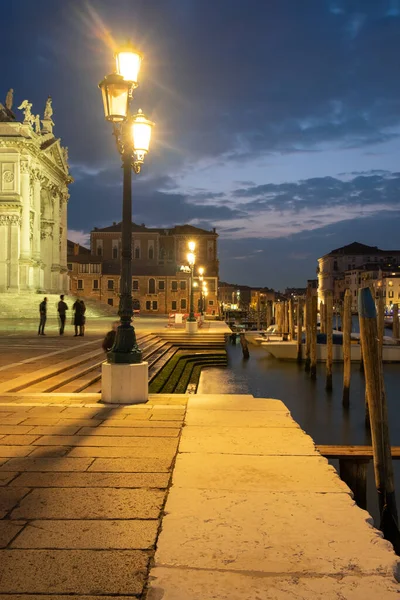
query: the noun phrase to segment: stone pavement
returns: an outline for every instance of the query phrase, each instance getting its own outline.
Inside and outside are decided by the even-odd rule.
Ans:
[[[96,402],[99,396],[77,395],[30,397],[26,395],[0,398],[0,599],[26,600],[79,598],[90,600],[141,597],[154,550],[186,407],[187,396],[152,396],[146,405],[130,406],[106,406]]]
[[[284,404],[280,400],[255,399],[251,396],[197,395],[189,399],[185,422],[166,506],[153,567],[150,572],[148,600],[340,600],[392,600],[399,598],[400,587],[394,579],[400,576],[399,561],[391,546],[372,525],[370,515],[356,506],[347,487],[339,478],[336,472],[316,450],[312,439],[303,432],[291,417]]]

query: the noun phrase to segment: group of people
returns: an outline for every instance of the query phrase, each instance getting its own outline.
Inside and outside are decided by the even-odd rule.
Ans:
[[[77,299],[72,306],[74,313],[73,323],[75,328],[75,337],[80,336],[84,336],[85,330],[85,317],[86,307],[84,301],[81,299]],[[60,295],[60,300],[57,305],[57,310],[59,318],[59,334],[64,336],[64,332],[66,320],[66,313],[68,310],[68,306],[64,300],[64,295]],[[40,322],[39,324],[38,335],[47,335],[44,333],[47,317],[47,297],[45,297],[39,306]]]

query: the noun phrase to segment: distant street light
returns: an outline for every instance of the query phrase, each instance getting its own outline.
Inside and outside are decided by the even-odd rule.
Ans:
[[[149,148],[152,128],[154,124],[146,118],[140,109],[136,114],[132,115],[130,106],[133,95],[133,90],[138,87],[138,78],[142,57],[130,44],[118,50],[115,55],[117,72],[107,76],[99,85],[102,93],[105,118],[113,124],[113,133],[115,137],[118,150],[122,157],[123,171],[123,205],[122,228],[122,254],[120,296],[119,310],[120,324],[117,330],[114,345],[107,354],[109,363],[140,363],[142,359],[142,352],[138,347],[134,328],[131,324],[133,314],[132,283],[132,169],[138,175]]]
[[[195,241],[191,241],[187,244],[190,251],[187,256],[188,263],[190,267],[190,307],[189,316],[187,320],[189,322],[196,322],[196,319],[194,313],[193,289],[193,278],[194,268],[196,257],[194,252],[196,247]]]

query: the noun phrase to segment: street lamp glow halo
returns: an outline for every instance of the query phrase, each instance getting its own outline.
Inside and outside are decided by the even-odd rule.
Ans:
[[[122,76],[118,75],[116,72],[107,76],[100,82],[99,87],[102,93],[103,104],[104,112],[106,120],[115,123],[120,123],[125,121],[127,117],[129,108],[129,95],[130,87],[129,83],[124,80]]]
[[[194,265],[195,261],[195,257],[194,253],[191,252],[187,254],[187,258],[188,262],[190,265]]]
[[[188,246],[189,250],[193,253],[195,249],[196,245],[197,244],[193,241],[189,241]]]
[[[204,272],[204,268],[203,267],[199,267],[198,270],[199,275],[202,276],[203,276]]]
[[[131,88],[136,88],[138,85],[138,81],[139,73],[143,56],[139,51],[134,48],[132,44],[129,43],[119,49],[115,53],[116,67],[117,73],[123,77],[123,79],[131,84]]]

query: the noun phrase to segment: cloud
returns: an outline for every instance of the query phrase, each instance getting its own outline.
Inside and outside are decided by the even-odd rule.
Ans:
[[[86,247],[90,247],[90,232],[86,232],[82,230],[76,231],[78,230],[74,230],[68,229],[68,238],[69,240],[79,244]]]

